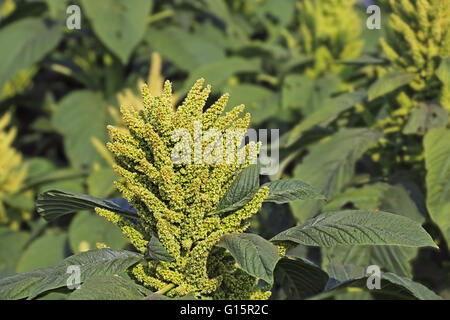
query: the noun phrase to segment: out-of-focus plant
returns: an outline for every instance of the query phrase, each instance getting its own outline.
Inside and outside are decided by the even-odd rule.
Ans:
[[[301,50],[305,55],[313,57],[313,62],[311,67],[307,66],[305,74],[313,78],[329,73],[334,73],[338,74],[343,71],[344,65],[336,62],[340,62],[359,57],[363,47],[363,42],[360,36],[362,23],[355,10],[356,0],[324,0],[316,1],[308,0],[298,1],[297,6],[299,14],[299,28],[301,36],[300,42]]]
[[[20,221],[24,218],[28,220],[32,217],[30,212],[22,212],[8,205],[8,199],[12,197],[20,191],[23,185],[27,172],[27,168],[22,162],[22,155],[11,146],[17,133],[16,128],[10,128],[8,132],[6,128],[9,124],[11,119],[11,113],[6,113],[0,120],[0,196],[0,223],[7,224],[14,230],[18,230],[20,226]]]
[[[366,76],[367,70],[357,67],[353,64],[349,63],[362,55],[364,42],[361,36],[362,22],[358,14],[357,1],[325,0],[318,1],[297,1],[298,17],[298,34],[285,32],[287,46],[294,51],[300,53],[301,64],[294,69],[285,77],[283,85],[283,107],[290,107],[294,109],[293,119],[298,119],[300,113],[304,117],[305,123],[295,123],[287,141],[287,146],[292,145],[300,139],[302,133],[311,127],[338,115],[350,109],[356,105],[360,107],[365,95],[360,92],[353,94],[361,85],[357,80]],[[342,106],[325,111],[326,107],[331,104],[338,104]],[[332,99],[345,92],[352,94],[343,96],[340,101]],[[321,117],[316,116],[321,113]],[[309,123],[309,127],[304,125]]]
[[[384,52],[391,64],[385,68],[379,68],[380,79],[370,88],[369,95],[371,100],[397,89],[386,110],[387,116],[380,119],[377,124],[387,133],[423,134],[431,127],[447,125],[447,115],[450,110],[450,98],[448,78],[447,74],[450,54],[450,3],[446,1],[420,0],[414,2],[408,1],[399,2],[388,1],[393,12],[389,18],[390,28],[386,38],[380,40]]]
[[[450,3],[445,1],[417,0],[419,1],[387,2],[392,12],[389,18],[389,29],[385,38],[381,39],[381,46],[390,63],[385,67],[378,67],[379,79],[369,88],[369,100],[373,100],[385,95],[384,104],[375,121],[374,126],[383,130],[386,135],[386,139],[382,141],[382,151],[374,152],[374,159],[381,162],[386,170],[384,174],[389,174],[390,167],[395,169],[398,163],[406,163],[424,175],[423,161],[424,155],[421,143],[422,136],[430,129],[436,127],[446,127],[448,123],[448,113],[450,109],[448,72],[450,61]],[[395,145],[388,142],[396,141]],[[382,152],[384,156],[380,157]]]

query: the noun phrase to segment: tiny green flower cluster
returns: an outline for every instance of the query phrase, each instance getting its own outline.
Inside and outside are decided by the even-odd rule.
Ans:
[[[324,74],[324,72],[341,73],[344,69],[344,65],[335,63],[338,60],[345,60],[358,57],[363,47],[363,43],[359,38],[361,31],[361,22],[354,8],[357,0],[304,0],[297,3],[299,14],[300,31],[302,38],[301,44],[303,53],[314,56],[314,65],[306,71],[306,74],[312,78],[316,78]]]
[[[206,131],[213,128],[218,130],[226,137],[230,129],[239,129],[245,133],[250,121],[250,115],[239,118],[244,106],[238,106],[222,116],[228,97],[227,93],[219,98],[213,105],[203,112],[211,87],[203,87],[204,80],[200,79],[194,85],[181,105],[175,111],[172,105],[172,90],[170,81],[166,81],[161,96],[152,96],[145,85],[142,90],[144,107],[138,111],[130,106],[123,106],[121,110],[126,128],[108,126],[111,139],[107,146],[116,158],[115,170],[121,177],[115,186],[137,211],[140,221],[135,223],[108,210],[97,208],[97,213],[119,226],[137,250],[146,254],[151,236],[156,236],[167,251],[173,257],[173,261],[148,260],[133,267],[131,272],[137,280],[153,290],[167,292],[167,296],[178,297],[191,293],[200,298],[227,299],[267,299],[271,292],[254,289],[257,279],[247,274],[237,266],[230,254],[224,249],[215,246],[224,235],[244,232],[249,226],[249,220],[260,208],[268,193],[268,187],[261,188],[248,203],[238,210],[227,214],[216,213],[219,202],[239,173],[255,159],[259,148],[255,142],[248,143],[244,149],[247,156],[244,162],[237,161],[208,164],[195,162],[190,164],[174,162],[171,156],[179,141],[174,141],[173,134],[177,129],[188,130],[194,143],[188,147],[194,158],[199,151],[195,144],[200,143],[200,153],[205,151],[210,141],[195,136],[196,126]],[[235,145],[241,142],[237,136]]]
[[[380,121],[379,125],[386,133],[399,131],[403,126],[411,113],[412,109],[417,106],[418,102],[429,102],[438,96],[442,107],[450,113],[450,94],[448,86],[443,86],[436,74],[436,70],[444,59],[450,57],[450,1],[434,0],[405,0],[399,1],[389,0],[388,4],[392,11],[389,21],[391,32],[387,34],[386,39],[381,39],[381,45],[385,54],[391,63],[389,67],[379,69],[380,76],[389,71],[396,71],[414,73],[416,77],[410,82],[408,90],[399,93],[395,99],[399,107],[391,111],[391,116]]]

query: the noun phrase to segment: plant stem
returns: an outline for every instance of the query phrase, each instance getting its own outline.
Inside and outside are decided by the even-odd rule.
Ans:
[[[144,297],[142,300],[150,300],[152,295],[156,295],[155,294],[159,295],[163,295],[169,291],[176,286],[172,283],[167,285],[161,289],[155,292],[150,294],[150,295]]]
[[[162,20],[169,17],[173,16],[174,12],[173,10],[166,10],[159,12],[150,16],[148,19],[148,23],[150,24],[160,20]]]
[[[175,285],[171,283],[172,284],[169,284],[163,288],[156,292],[154,293],[159,294],[161,294],[162,295],[169,291],[170,290],[175,287]]]

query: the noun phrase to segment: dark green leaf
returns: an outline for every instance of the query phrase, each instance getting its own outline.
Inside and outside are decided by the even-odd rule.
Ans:
[[[410,247],[419,247],[426,246],[437,247],[428,233],[423,229],[419,223],[402,216],[380,211],[380,212],[356,210],[346,210],[348,211],[330,212],[324,213],[310,220],[303,224],[284,231],[275,236],[271,241],[291,241],[299,244],[324,247],[332,247],[338,245],[394,245]]]
[[[254,124],[260,123],[274,115],[278,112],[279,102],[279,95],[273,91],[262,86],[244,83],[237,84],[239,85],[225,87],[223,91],[229,93],[230,97],[225,112],[240,104],[244,104],[246,108],[245,111],[250,113],[252,115],[251,120]]]
[[[273,202],[279,204],[287,203],[292,201],[310,199],[324,199],[326,198],[311,186],[299,180],[291,179],[282,179],[263,184],[263,188],[265,186],[269,187],[269,196],[263,201],[268,202]]]
[[[97,243],[104,243],[107,247],[115,249],[120,249],[124,247],[127,241],[121,230],[117,226],[96,214],[92,214],[91,212],[79,212],[71,222],[69,229],[69,241],[72,252],[77,253],[95,248],[96,248]]]
[[[251,275],[255,277],[263,280],[270,284],[273,284],[273,272],[279,259],[278,248],[269,242],[256,234],[233,234],[231,235],[227,235],[222,238],[218,245],[227,249],[231,254],[242,269]]]
[[[356,162],[365,152],[379,140],[382,133],[363,128],[354,128],[350,129],[344,129],[338,132],[329,138],[311,147],[310,153],[303,160],[303,162],[297,165],[294,170],[294,178],[304,181],[321,191],[327,199],[331,199],[350,183],[354,176]],[[300,223],[317,214],[325,201],[319,200],[304,200],[306,201],[293,202],[290,204],[293,210],[294,215]]]
[[[109,167],[104,167],[97,170],[93,171],[89,176],[86,181],[88,188],[89,194],[96,197],[107,197],[112,194],[115,190],[114,183],[117,179],[117,176],[113,169]]]
[[[304,259],[296,259],[282,258],[277,264],[275,271],[277,281],[284,284],[284,286],[287,290],[287,298],[296,300],[301,299],[305,299],[320,293],[324,290],[328,280],[328,275],[323,270]]]
[[[312,128],[325,122],[329,122],[336,118],[341,113],[366,99],[367,95],[366,91],[358,91],[350,93],[344,94],[336,98],[327,99],[324,103],[324,105],[308,116],[291,130],[289,134],[289,138],[286,147],[289,147],[299,140],[304,132]]]
[[[20,257],[22,250],[26,244],[29,239],[30,235],[26,232],[22,231],[17,232],[6,228],[5,227],[6,231],[0,233],[0,278],[5,277],[11,274],[15,273],[17,263]]]
[[[395,273],[402,276],[412,277],[412,267],[410,263],[416,256],[418,252],[418,248],[394,246],[336,246],[331,248],[321,248],[322,252],[326,260],[332,259],[346,265],[351,265],[358,266],[363,268],[369,265],[377,265],[384,270]]]
[[[404,277],[401,277],[392,273],[381,273],[381,288],[379,289],[367,290],[367,276],[363,268],[352,266],[342,266],[334,263],[332,268],[328,268],[331,277],[333,278],[334,282],[330,282],[327,286],[327,291],[315,298],[327,297],[344,289],[350,287],[354,287],[363,289],[369,292],[375,296],[379,296],[382,298],[390,297],[390,299],[397,299],[401,298],[406,299],[435,300],[442,300],[442,298],[421,284]],[[335,279],[334,277],[338,277],[340,279]]]
[[[67,238],[67,234],[45,234],[32,242],[25,250],[17,263],[16,272],[19,273],[26,272],[31,270],[49,266],[57,264],[64,258]]]
[[[125,279],[117,275],[113,275],[105,276],[102,275],[90,278],[87,280],[76,290],[69,296],[69,300],[142,300],[147,295],[151,293],[148,289],[135,283],[130,280]]]
[[[258,164],[254,164],[246,167],[242,171],[235,179],[220,201],[216,210],[216,213],[224,213],[237,210],[243,206],[249,201],[251,200],[254,194],[257,190],[259,186],[259,172],[260,168]]]
[[[399,88],[408,84],[413,80],[416,75],[412,73],[398,72],[389,72],[376,81],[369,89],[369,102],[377,98],[393,91]]]
[[[112,0],[94,1],[82,0],[82,6],[89,18],[95,32],[103,43],[113,52],[119,57],[123,64],[127,64],[129,58],[135,47],[141,40],[144,34],[151,8],[153,4],[152,0],[143,1],[137,0]]]
[[[106,111],[104,103],[98,94],[88,90],[73,91],[65,96],[58,104],[52,118],[52,122],[57,131],[64,136],[64,148],[71,163],[74,167],[81,168],[85,166],[90,166],[95,162],[101,161],[102,159],[98,152],[90,141],[93,136],[101,141],[105,141],[107,136],[106,127]]]
[[[445,58],[447,59],[443,59],[438,69],[436,70],[436,74],[438,77],[447,88],[450,89],[450,57]]]
[[[67,272],[69,266],[80,266],[80,271],[81,283],[92,277],[103,275],[103,276],[117,274],[125,270],[142,259],[142,255],[136,253],[123,250],[101,249],[97,249],[70,256],[54,267],[43,268],[20,274],[15,275],[0,279],[0,299],[20,299],[27,298],[31,299],[44,292],[63,287],[67,285],[67,281],[71,274]]]
[[[106,200],[93,197],[88,195],[78,194],[57,190],[50,190],[38,196],[36,203],[36,209],[38,213],[48,221],[51,221],[61,216],[74,213],[79,211],[88,209],[92,210],[97,207],[109,210],[120,214],[126,217],[134,219],[138,218],[134,209],[127,207],[115,200]]]
[[[427,171],[426,179],[427,195],[427,207],[433,221],[438,225],[447,241],[450,241],[450,221],[449,217],[450,207],[450,130],[445,128],[436,128],[429,131],[426,135],[424,140],[425,158],[425,163]]]
[[[295,109],[299,109],[306,115],[311,114],[322,107],[327,99],[329,99],[332,94],[338,91],[339,85],[341,81],[337,75],[330,75],[322,78],[312,79],[304,75],[289,75],[284,79],[282,91],[282,107],[285,109],[291,108]]]
[[[50,51],[55,48],[62,36],[62,31],[58,25],[48,26],[43,19],[33,18],[25,18],[11,24],[0,30],[0,47],[3,48],[0,52],[0,93],[4,83],[14,76],[17,72],[31,67],[40,60]]]
[[[151,237],[148,247],[148,252],[149,258],[153,259],[154,260],[166,261],[171,262],[169,261],[174,261],[174,259],[170,253],[167,250],[161,243],[157,237],[153,236]]]
[[[225,53],[223,48],[217,44],[204,37],[201,32],[194,33],[190,33],[180,27],[170,26],[162,29],[149,28],[146,33],[146,38],[148,43],[163,56],[166,60],[171,62],[179,68],[183,70],[192,71],[203,65],[209,64],[221,60],[225,58]]]

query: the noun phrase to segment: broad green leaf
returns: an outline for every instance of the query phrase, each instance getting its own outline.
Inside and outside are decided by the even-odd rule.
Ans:
[[[189,74],[189,76],[185,82],[184,88],[180,91],[183,94],[187,93],[189,89],[196,80],[202,77],[206,79],[206,82],[212,86],[213,90],[219,91],[224,85],[226,81],[229,78],[234,75],[244,73],[259,73],[261,68],[261,63],[259,59],[246,59],[239,57],[230,57],[207,64],[201,66]]]
[[[367,95],[366,91],[358,91],[350,93],[344,94],[336,98],[330,98],[324,101],[324,105],[308,116],[291,130],[286,147],[290,146],[299,140],[304,132],[312,128],[325,122],[329,122],[333,120],[341,113],[366,99]]]
[[[399,185],[391,185],[386,191],[383,196],[380,200],[379,210],[388,212],[404,216],[420,223],[424,223],[426,219],[426,216],[420,212],[416,204],[413,200],[407,189],[403,185],[397,184]]]
[[[389,93],[399,88],[408,84],[413,80],[416,75],[412,73],[399,72],[393,71],[395,72],[390,72],[386,74],[376,81],[369,89],[368,95],[369,101],[371,101],[381,96]]]
[[[355,166],[357,161],[369,148],[375,144],[381,136],[380,132],[362,128],[355,128],[351,129],[344,129],[323,141],[311,147],[310,152],[303,160],[303,162],[297,165],[294,170],[294,178],[304,181],[312,186],[322,192],[327,199],[331,199],[343,189],[353,179]],[[318,213],[324,202],[321,200],[306,200],[299,202],[293,202],[290,204],[294,214],[298,221],[302,222]]]
[[[328,202],[323,206],[322,211],[337,211],[350,206],[353,208],[364,210],[370,210],[374,211],[381,208],[379,208],[382,199],[391,186],[386,183],[375,183],[373,184],[366,184],[359,188],[351,187],[346,189],[340,193],[335,196]]]
[[[180,69],[188,71],[193,71],[203,65],[212,63],[220,60],[225,59],[225,51],[221,46],[205,38],[201,32],[194,33],[190,33],[180,27],[171,26],[161,29],[148,28],[146,32],[146,39],[150,46],[162,55],[165,60],[174,64]]]
[[[26,164],[28,168],[27,175],[27,180],[31,180],[38,179],[43,175],[47,174],[53,171],[55,168],[54,164],[49,160],[45,158],[35,157],[32,158],[24,159]]]
[[[239,266],[250,275],[263,280],[270,284],[273,284],[273,272],[279,259],[278,248],[263,238],[255,234],[233,234],[231,235],[224,235],[218,245],[227,249],[235,259]]]
[[[84,185],[86,181],[80,173],[72,169],[68,168],[66,169],[61,169],[55,170],[55,176],[51,175],[47,175],[42,178],[50,178],[50,180],[38,185],[36,193],[40,194],[52,190],[70,190],[73,192],[80,193],[85,190]],[[70,178],[61,178],[61,179],[57,178],[59,174],[63,177],[68,175],[69,176],[74,175]],[[51,176],[55,177],[53,181]]]
[[[306,116],[321,108],[329,97],[334,93],[338,91],[340,82],[339,76],[331,75],[321,78],[315,80],[303,75],[288,75],[284,80],[282,90],[282,105],[284,109],[300,109]]]
[[[363,268],[370,265],[377,265],[384,270],[395,273],[402,276],[412,277],[412,267],[410,263],[416,256],[418,252],[418,248],[394,246],[336,246],[331,248],[322,248],[322,253],[326,260],[332,259],[346,265],[351,265],[358,266]]]
[[[88,212],[80,212],[73,219],[69,227],[69,241],[71,249],[75,253],[86,251],[96,248],[96,243],[104,243],[107,247],[115,249],[120,249],[124,247],[127,241],[121,231],[117,226],[94,213]]]
[[[421,214],[416,205],[409,195],[407,190],[401,185],[390,185],[386,183],[374,183],[376,184],[366,185],[361,188],[350,188],[337,196],[331,202],[324,206],[323,211],[334,211],[350,205],[361,210],[379,210],[402,215],[420,223],[425,222],[425,216]],[[355,246],[350,248],[347,246],[337,246],[332,248],[322,248],[325,257],[332,258],[346,265],[355,265],[363,267],[374,264],[379,266],[386,270],[402,276],[412,277],[412,267],[410,263],[412,259],[418,254],[418,248],[391,246]]]
[[[109,167],[104,167],[93,171],[89,176],[86,181],[88,188],[88,192],[91,196],[100,197],[107,197],[112,194],[115,190],[114,183],[117,179],[117,176],[113,169]]]
[[[405,188],[401,185],[392,185],[385,183],[376,183],[372,184],[367,184],[360,188],[349,188],[337,195],[322,208],[323,211],[336,211],[349,206],[362,210],[369,210],[374,211],[379,210],[401,215],[421,223],[425,222],[426,217],[421,213]]]
[[[45,293],[40,296],[35,299],[37,300],[67,300],[69,295],[67,293],[59,292],[47,292],[49,293]]]
[[[45,56],[49,52],[54,49],[60,40],[62,35],[61,28],[57,25],[47,25],[43,19],[33,18],[25,18],[11,24],[0,30],[0,48],[4,48],[0,52],[0,94],[6,81],[12,78],[17,72],[31,67]]]
[[[150,259],[161,261],[166,261],[170,262],[175,260],[173,257],[161,243],[157,237],[153,236],[152,236],[148,245],[148,255]]]
[[[262,187],[267,186],[269,189],[269,196],[263,201],[268,202],[273,202],[279,204],[287,203],[298,200],[313,199],[324,199],[326,198],[322,195],[310,185],[299,180],[291,179],[283,179],[265,183]]]
[[[100,275],[95,277],[90,278],[86,281],[76,290],[69,295],[69,300],[142,300],[147,295],[151,293],[149,290],[142,286],[137,284],[131,280],[125,279],[117,275],[110,275],[106,276]]]
[[[25,2],[20,4],[16,3],[12,0],[6,0],[2,1],[2,6],[1,19],[2,27],[5,27],[13,23],[26,18],[32,17],[36,17],[44,15],[47,10],[46,4],[41,2],[35,1]]]
[[[338,262],[332,261],[326,266],[326,270],[329,276],[329,280],[327,284],[326,291],[338,284],[349,280],[358,279],[365,277],[365,268],[356,265],[350,264],[343,262]]]
[[[135,0],[110,0],[96,1],[82,0],[81,2],[84,10],[89,18],[95,33],[106,46],[119,57],[123,64],[127,64],[129,57],[138,43],[142,40],[153,3],[152,0],[145,1]]]
[[[115,199],[109,200],[101,199],[82,194],[76,194],[71,192],[67,192],[59,190],[50,190],[38,196],[36,203],[36,211],[44,218],[48,221],[50,221],[67,214],[71,214],[79,211],[88,209],[92,210],[96,207],[98,207],[118,213],[128,218],[137,219],[136,211],[132,208],[122,199]]]
[[[447,241],[450,242],[450,130],[443,128],[436,128],[429,131],[425,136],[424,142],[425,156],[425,163],[427,171],[426,179],[427,195],[427,207],[433,221],[438,225]]]
[[[439,127],[446,127],[448,120],[448,115],[445,109],[440,106],[441,105],[428,103],[429,104],[420,103],[417,107],[413,109],[409,117],[406,125],[403,130],[403,134],[413,134],[424,135],[429,129]]]
[[[0,299],[13,299],[34,298],[40,294],[47,291],[67,286],[67,280],[72,274],[67,272],[69,266],[80,266],[81,283],[92,277],[100,275],[106,276],[120,273],[139,261],[143,258],[142,255],[132,252],[123,250],[103,249],[97,249],[70,256],[54,267],[49,267],[35,270],[7,277],[0,280]]]
[[[380,211],[380,212],[356,210],[345,210],[347,211],[330,212],[324,213],[314,218],[307,221],[303,224],[284,231],[275,236],[271,241],[290,241],[299,244],[312,246],[329,247],[340,245],[393,245],[411,247],[421,247],[426,246],[437,247],[428,233],[423,229],[419,223],[402,216]]]
[[[224,88],[223,91],[229,93],[230,97],[225,111],[230,110],[237,105],[244,104],[246,108],[245,111],[250,113],[252,115],[251,120],[253,124],[258,124],[268,119],[279,111],[279,95],[273,91],[262,86],[244,83],[241,83],[234,86],[229,86]]]
[[[407,278],[398,276],[398,275],[391,273],[384,273],[382,277],[384,279],[395,285],[399,286],[407,290],[411,294],[417,298],[421,300],[443,300],[440,296],[436,294],[423,285],[417,282],[411,280]]]
[[[282,284],[286,291],[287,299],[295,299],[293,300],[305,299],[320,293],[324,290],[328,280],[328,276],[325,271],[304,259],[298,259],[282,258],[277,264],[275,269],[276,281],[281,284]]]
[[[32,292],[46,277],[54,271],[54,267],[50,267],[48,268],[44,268],[31,271],[26,273],[22,273],[6,277],[0,279],[0,300],[16,300],[20,299],[27,298]],[[63,284],[60,286],[64,286],[67,284]]]
[[[16,272],[19,273],[26,272],[35,269],[49,266],[57,264],[64,258],[67,238],[67,234],[46,234],[33,241],[25,250],[17,263]]]
[[[7,229],[7,231],[0,233],[0,278],[5,277],[11,274],[15,273],[17,262],[19,260],[21,252],[24,247],[29,239],[29,235],[27,232],[21,231],[18,232]]]
[[[68,6],[67,2],[69,1],[67,0],[45,0],[45,1],[47,5],[50,16],[55,19],[61,19],[61,17],[65,17],[66,15],[66,10]]]
[[[269,27],[273,27],[273,17],[277,22],[277,26],[284,26],[290,22],[295,11],[296,0],[287,0],[283,1],[255,1],[252,3],[253,9],[255,13],[259,20],[260,20]]]
[[[315,299],[327,298],[334,295],[334,293],[338,293],[347,288],[360,288],[370,293],[376,297],[378,296],[382,299],[402,299],[437,300],[442,300],[442,298],[426,287],[419,283],[392,273],[382,273],[381,278],[381,289],[367,290],[367,277],[365,273],[361,274],[361,268],[350,266],[343,266],[336,273],[335,270],[328,269],[331,277],[338,275],[341,281],[336,281],[327,285],[327,291],[315,297]],[[341,272],[344,267],[345,272]]]
[[[216,213],[224,213],[236,210],[244,206],[247,202],[251,200],[254,194],[257,190],[259,186],[259,165],[254,164],[246,167],[242,171],[235,179],[220,201],[216,210]]]
[[[31,212],[34,210],[34,201],[33,196],[26,192],[20,192],[22,193],[7,194],[3,194],[2,196],[2,200],[12,208],[18,209],[26,211]]]
[[[320,299],[321,296],[328,295],[326,294],[332,295],[334,301],[335,300],[343,300],[347,301],[364,300],[375,300],[375,299],[369,291],[361,288],[352,287],[348,287],[346,291],[330,292],[331,293],[326,292],[319,295],[311,298],[311,300],[316,300]],[[392,298],[396,300],[397,297]]]
[[[33,187],[37,189],[36,192],[41,193],[53,189],[67,189],[76,192],[82,192],[84,188],[83,186],[85,182],[86,171],[83,170],[67,168],[57,169],[52,162],[42,158],[32,158],[25,162],[28,168],[26,183],[27,188]]]
[[[294,69],[309,63],[311,63],[314,61],[314,57],[311,55],[299,55],[301,56],[292,57],[286,62],[280,66],[280,70],[284,73],[287,73]]]
[[[242,40],[242,38],[247,39],[247,35],[244,32],[248,30],[242,30],[240,23],[237,16],[230,13],[229,6],[225,0],[205,0],[204,2],[210,14],[214,15],[217,18],[222,21],[225,26],[227,33],[234,35],[229,37],[232,42],[236,36],[240,36],[236,41]]]
[[[67,155],[72,165],[78,168],[92,165],[94,162],[102,160],[94,146],[90,143],[91,137],[95,137],[101,141],[105,141],[107,136],[106,129],[106,112],[104,108],[103,102],[99,96],[92,91],[84,90],[73,91],[62,99],[57,106],[52,118],[52,122],[57,131],[64,136],[64,147]]]

